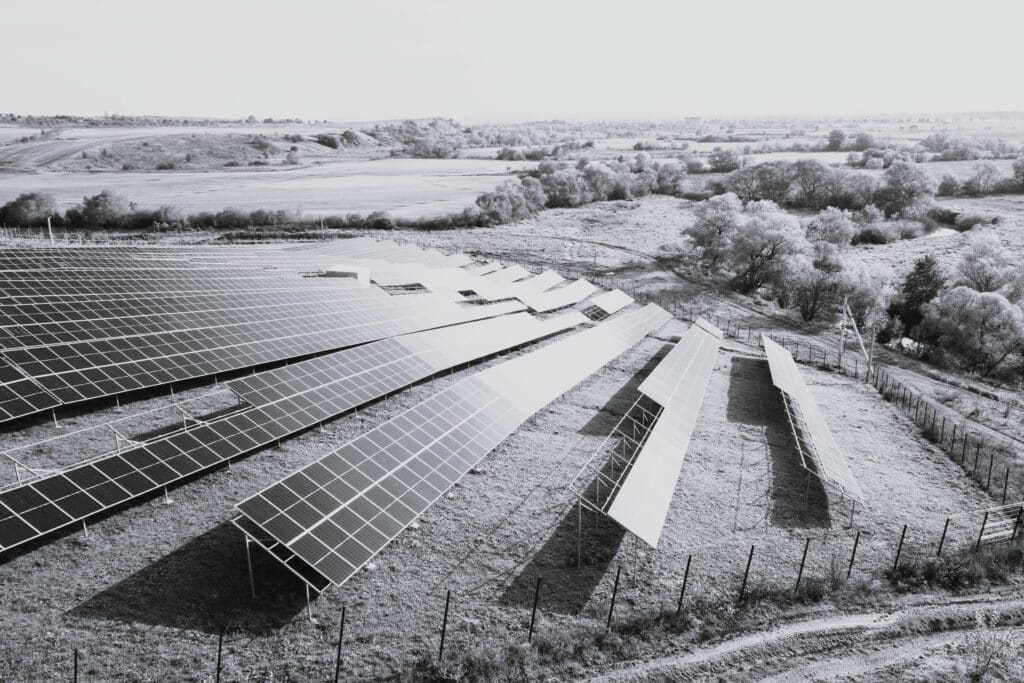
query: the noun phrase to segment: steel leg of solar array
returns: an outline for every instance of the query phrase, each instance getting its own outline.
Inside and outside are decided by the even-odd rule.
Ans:
[[[305,588],[307,607],[307,615],[310,622],[314,622],[311,608],[311,602],[310,598],[309,585],[307,584]]]
[[[82,529],[85,536],[87,539],[89,534],[87,525],[85,521],[86,520],[82,520]]]
[[[251,540],[246,536],[245,541],[248,571],[252,598],[256,598],[254,579],[251,557],[251,548],[250,550]]]
[[[582,568],[582,513],[583,509],[582,500],[582,496],[578,500],[578,522],[577,529],[578,533],[577,536],[577,568]]]

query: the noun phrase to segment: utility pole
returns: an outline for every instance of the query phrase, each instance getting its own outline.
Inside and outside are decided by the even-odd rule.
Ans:
[[[47,219],[47,226],[50,244],[51,247],[55,246],[55,242],[53,233],[52,231],[51,218],[48,214]]]

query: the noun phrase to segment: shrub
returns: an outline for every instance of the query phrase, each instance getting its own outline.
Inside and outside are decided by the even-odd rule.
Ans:
[[[138,167],[132,163],[127,162],[122,164],[121,171],[132,171],[137,170]]]
[[[809,248],[804,232],[797,219],[787,214],[771,201],[751,202],[746,209],[749,218],[738,226],[727,256],[734,273],[733,286],[742,293],[752,293],[776,277],[787,257],[807,252]]]
[[[854,245],[868,244],[875,245],[880,245],[887,244],[893,241],[895,237],[878,225],[871,225],[863,228],[852,237],[851,244]]]
[[[338,149],[340,145],[338,139],[334,135],[323,133],[317,135],[315,139],[317,143],[332,149]]]
[[[842,247],[849,246],[856,230],[851,211],[828,207],[816,216],[811,226],[809,237],[827,242]]]
[[[936,191],[937,196],[945,196],[950,197],[959,195],[961,192],[961,186],[959,180],[951,175],[945,174],[938,185],[937,192]]]
[[[862,165],[864,169],[873,170],[880,170],[886,167],[885,166],[883,159],[876,157],[870,157],[864,161]]]
[[[164,161],[156,164],[155,169],[159,171],[166,170],[172,170],[176,169],[176,164],[172,161]]]
[[[932,354],[939,359],[983,376],[989,376],[1002,369],[1014,366],[1019,368],[1024,350],[1024,312],[1001,294],[994,292],[979,292],[964,286],[957,286],[922,307],[923,320],[921,324],[921,337],[933,345]]]
[[[846,135],[844,131],[837,129],[835,129],[829,132],[828,138],[827,149],[830,151],[837,151],[841,150],[846,139]]]
[[[717,149],[708,154],[708,164],[712,172],[724,173],[736,170],[740,167],[740,162],[738,154],[734,151],[729,149]]]
[[[240,162],[236,160],[231,160],[225,163],[224,162],[224,167],[235,167],[242,166]]]
[[[282,136],[286,142],[299,143],[304,141],[304,136],[299,134],[286,134]]]
[[[706,171],[706,167],[702,159],[695,157],[691,157],[685,160],[685,168],[687,173],[694,174],[699,174]]]
[[[984,217],[978,214],[959,214],[954,221],[954,226],[958,231],[965,232],[970,230],[980,224],[984,224],[988,222]]]

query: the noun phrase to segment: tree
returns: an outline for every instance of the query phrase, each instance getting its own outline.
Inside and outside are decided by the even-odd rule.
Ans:
[[[828,207],[817,215],[812,223],[809,237],[836,245],[841,248],[849,246],[851,240],[856,231],[856,227],[852,219],[852,215],[850,211],[832,207]]]
[[[932,353],[944,361],[951,361],[968,371],[987,376],[1016,361],[1018,365],[1024,350],[1024,313],[999,293],[979,292],[964,286],[957,286],[923,307],[922,336],[933,344]]]
[[[962,189],[965,194],[978,196],[990,193],[993,189],[998,178],[999,174],[997,167],[990,163],[975,164],[972,176],[965,181]]]
[[[735,194],[728,193],[712,197],[696,205],[694,225],[683,230],[684,235],[690,238],[699,252],[699,257],[705,267],[714,270],[718,268],[728,251],[738,226],[743,204]]]
[[[798,205],[809,208],[821,208],[827,203],[826,191],[832,171],[823,164],[817,161],[809,159],[800,159],[792,165],[792,184],[796,189]]]
[[[807,252],[809,246],[799,221],[769,201],[756,201],[747,206],[748,219],[740,224],[732,241],[728,258],[734,274],[733,284],[740,293],[752,293],[763,286],[779,273],[783,260],[787,257]]]
[[[1007,296],[1016,296],[1019,282],[1021,278],[1021,268],[995,234],[983,233],[971,236],[969,244],[957,266],[958,284],[964,285],[980,292],[999,292]]]
[[[828,140],[827,149],[831,151],[837,151],[841,150],[846,138],[846,135],[844,131],[837,129],[833,129],[828,136]]]
[[[27,227],[33,227],[45,225],[47,217],[57,213],[57,208],[55,200],[52,195],[41,193],[33,192],[21,194],[16,198],[0,207],[0,225]]]
[[[893,276],[892,270],[885,267],[866,268],[862,267],[843,272],[843,294],[855,322],[862,333],[869,327],[881,330],[888,322],[887,310],[896,292],[892,284]]]
[[[792,182],[792,176],[791,165],[784,162],[769,162],[755,166],[757,183],[757,198],[771,201],[780,205],[786,203]]]
[[[788,288],[793,301],[803,320],[813,321],[833,313],[841,300],[841,279],[833,268],[821,268],[807,264],[802,267],[794,267],[793,262],[806,264],[806,259],[791,258],[784,286]]]
[[[901,161],[896,161],[883,174],[883,185],[875,192],[875,204],[884,210],[889,216],[901,216],[921,199],[931,192],[931,183],[929,175],[912,163]]]
[[[728,149],[716,149],[709,154],[708,159],[709,166],[712,172],[716,172],[723,173],[733,171],[740,167],[739,155],[735,151]]]
[[[863,151],[874,147],[875,143],[874,139],[869,133],[864,132],[857,133],[851,146],[852,149],[856,151]]]
[[[1024,184],[1024,155],[1023,155],[1016,158],[1012,164],[1013,176],[1017,183]]]
[[[909,336],[916,339],[917,329],[923,318],[922,307],[936,297],[945,288],[946,280],[934,256],[926,255],[916,261],[912,269],[903,281],[898,295],[890,308],[890,314],[901,321],[905,330]]]

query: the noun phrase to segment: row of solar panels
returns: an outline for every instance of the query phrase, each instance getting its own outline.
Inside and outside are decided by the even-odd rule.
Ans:
[[[167,282],[187,281],[179,291],[140,288],[138,280],[124,280],[117,286],[83,277],[84,270],[74,270],[53,277],[78,293],[11,298],[16,303],[0,303],[0,342],[4,360],[0,386],[0,422],[61,405],[306,355],[476,316],[464,313],[444,296],[403,301],[374,288],[324,287],[325,278],[294,281],[271,274],[256,279],[261,283],[252,289],[231,289],[250,282],[235,279],[227,289],[211,288],[200,267],[188,278],[178,277]],[[380,244],[369,240],[340,240],[349,256],[404,253],[408,258],[423,254],[450,271],[452,263],[464,263],[465,257],[450,257],[408,246]],[[540,296],[548,300],[533,304],[535,309],[546,311],[574,303],[593,289],[588,282],[582,291],[578,283]],[[83,258],[145,263],[145,254],[166,255],[163,250],[104,250],[102,258],[92,249]],[[24,256],[34,264],[41,250],[28,250]],[[57,250],[68,263],[77,257],[69,250]],[[496,273],[515,270],[514,277],[529,273],[517,266]],[[214,259],[219,249],[198,250]],[[521,310],[520,305],[508,302],[506,311]],[[329,249],[319,262],[335,257]],[[236,272],[216,266],[215,272]],[[165,266],[166,258],[153,261]],[[258,271],[243,269],[247,276]],[[187,251],[193,260],[198,252]]]
[[[670,314],[652,304],[472,375],[353,440],[237,505],[242,515],[234,520],[240,529],[318,592],[346,581],[530,416],[667,322]]]
[[[303,430],[452,367],[475,360],[570,329],[587,320],[580,313],[568,313],[545,322],[521,313],[378,341],[230,382],[229,386],[248,403],[248,407],[130,449],[86,462],[55,475],[43,477],[0,492],[0,552],[47,534]]]

